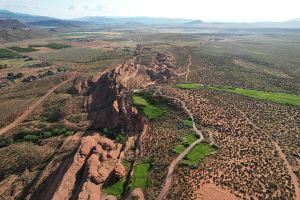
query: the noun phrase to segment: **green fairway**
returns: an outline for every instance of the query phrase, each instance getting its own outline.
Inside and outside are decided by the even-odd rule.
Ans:
[[[123,178],[117,182],[110,186],[106,188],[104,188],[104,192],[107,194],[117,196],[115,197],[120,198],[123,192],[124,188],[123,188],[125,181],[126,177]]]
[[[246,96],[258,99],[271,101],[277,103],[288,104],[298,106],[300,106],[300,96],[298,95],[294,95],[282,93],[277,93],[260,91],[247,89],[239,88],[232,88],[213,86],[209,86],[208,88],[216,90],[220,90],[228,92]]]
[[[192,128],[193,127],[193,123],[191,119],[187,119],[183,120],[182,124],[186,127]]]
[[[210,145],[208,144],[203,143],[205,144],[200,144],[194,147],[187,155],[184,159],[183,163],[185,163],[191,165],[199,163],[205,156],[207,156],[216,151],[217,150]]]
[[[206,143],[200,143],[202,144],[197,144],[185,157],[181,162],[182,163],[191,166],[196,164],[200,162],[204,157],[209,155],[212,153],[216,152],[218,149],[215,145],[211,145]],[[197,135],[190,133],[190,134],[183,137],[181,143],[175,145],[172,151],[178,154],[182,153],[187,147],[193,143],[198,139]]]
[[[183,89],[197,89],[202,87],[204,85],[200,84],[186,83],[182,83],[180,84],[176,84],[176,87]]]
[[[187,147],[185,145],[181,144],[179,144],[175,145],[175,147],[173,149],[173,151],[179,154],[184,151]]]
[[[173,151],[177,153],[179,153],[183,152],[186,148],[197,140],[199,139],[198,136],[192,133],[189,133],[191,134],[185,136],[182,138],[182,142],[181,143],[174,146]]]
[[[143,111],[143,112],[148,119],[153,119],[162,116],[167,109],[167,107],[163,105],[158,105],[150,104],[146,99],[142,97],[137,95],[133,95],[133,101],[135,106]]]
[[[122,163],[126,169],[126,176],[121,179],[115,183],[106,187],[103,189],[105,193],[109,195],[113,195],[117,197],[117,198],[121,198],[121,196],[124,190],[124,186],[126,179],[126,177],[129,171],[130,167],[130,163],[128,161],[124,160],[123,159]]]
[[[190,145],[191,144],[195,142],[195,141],[199,139],[195,134],[192,133],[184,137],[184,142],[185,142]]]
[[[145,190],[147,186],[149,173],[151,168],[151,163],[148,161],[140,161],[135,165],[134,170],[134,174],[132,178],[132,181],[130,185],[130,189],[132,190],[135,188],[140,188],[143,190]]]
[[[298,95],[287,94],[283,93],[267,92],[249,89],[237,88],[232,88],[224,86],[205,86],[201,84],[188,84],[181,83],[183,84],[176,84],[176,87],[183,89],[197,89],[202,87],[206,87],[210,89],[224,91],[240,95],[242,95],[262,100],[265,100],[277,103],[286,104],[297,106],[300,106],[300,96]]]

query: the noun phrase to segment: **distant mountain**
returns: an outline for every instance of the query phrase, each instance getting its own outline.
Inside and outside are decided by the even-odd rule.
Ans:
[[[288,22],[300,22],[300,18],[296,18],[296,19],[289,20]]]
[[[195,20],[185,23],[187,25],[194,25],[201,24],[204,22],[201,20]]]
[[[189,19],[185,19],[177,18],[178,19],[172,18],[165,18],[145,17],[95,17],[91,16],[93,17],[87,17],[76,19],[74,20],[83,21],[84,21],[96,24],[134,24],[151,25],[155,25],[174,24],[181,24],[193,21]]]
[[[45,20],[52,20],[56,18],[54,18],[42,16],[37,16],[26,14],[17,13],[6,10],[0,10],[0,18],[5,19],[14,19],[18,20],[22,22],[31,22]]]
[[[32,26],[43,27],[74,27],[87,26],[90,24],[86,22],[73,21],[67,20],[44,20],[42,21],[37,21],[28,23],[28,25]]]
[[[75,19],[74,20],[78,21],[87,22],[95,24],[114,24],[119,23],[119,21],[113,18],[108,17],[94,16],[88,16],[90,17],[86,17]]]
[[[10,28],[8,29],[24,28],[26,27],[26,25],[17,20],[4,19],[0,19],[0,29],[6,29]]]

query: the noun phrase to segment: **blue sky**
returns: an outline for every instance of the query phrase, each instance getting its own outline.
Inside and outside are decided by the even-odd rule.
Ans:
[[[67,19],[88,16],[148,16],[159,17],[182,18],[199,19],[207,21],[235,21],[239,22],[268,21],[283,21],[295,18],[300,18],[300,0],[0,0],[0,9],[5,9],[17,12],[49,16]]]

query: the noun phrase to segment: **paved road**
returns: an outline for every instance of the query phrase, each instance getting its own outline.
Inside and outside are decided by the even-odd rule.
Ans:
[[[43,96],[39,99],[25,111],[18,117],[15,120],[15,121],[8,125],[0,129],[0,135],[1,135],[14,128],[27,119],[28,116],[50,96],[56,90],[67,83],[72,80],[76,77],[76,73],[74,72],[68,74],[68,79],[56,85],[52,88]]]

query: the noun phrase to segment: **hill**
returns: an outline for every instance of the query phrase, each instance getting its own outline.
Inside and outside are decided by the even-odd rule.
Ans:
[[[25,28],[26,26],[26,25],[17,20],[13,20],[7,19],[9,20],[4,19],[0,19],[0,29],[11,28]]]
[[[0,29],[0,43],[13,42],[20,41],[25,39],[40,38],[48,36],[50,36],[51,33],[45,30],[35,29]]]
[[[175,18],[166,18],[146,17],[100,17],[92,16],[90,17],[86,17],[77,19],[75,20],[88,22],[96,24],[135,24],[150,25],[177,24],[181,24],[193,21],[189,19]]]
[[[31,22],[43,20],[50,20],[54,19],[54,18],[43,16],[36,16],[27,14],[17,13],[6,10],[0,10],[0,18],[9,19],[14,19],[18,20],[22,22]]]

